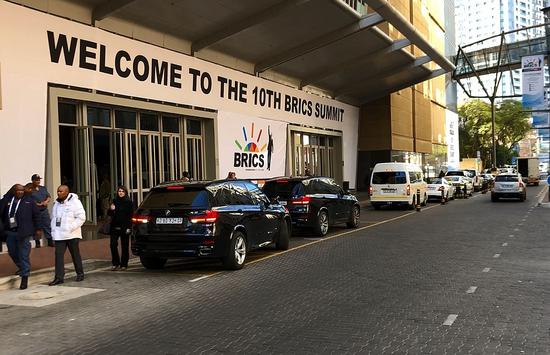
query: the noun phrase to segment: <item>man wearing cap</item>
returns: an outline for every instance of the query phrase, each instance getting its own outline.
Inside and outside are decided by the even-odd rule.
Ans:
[[[45,186],[40,185],[42,177],[37,174],[32,174],[31,180],[33,185],[33,189],[31,197],[35,202],[40,212],[39,221],[39,226],[43,231],[46,238],[48,246],[54,247],[54,245],[51,234],[50,219],[48,209],[48,205],[51,199],[51,197]],[[40,248],[40,240],[36,240],[36,246]]]

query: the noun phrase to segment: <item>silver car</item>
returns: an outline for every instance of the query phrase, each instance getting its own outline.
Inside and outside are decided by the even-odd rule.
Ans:
[[[510,174],[500,174],[495,177],[494,185],[491,194],[491,200],[494,202],[498,201],[501,198],[517,198],[522,202],[526,200],[526,188],[525,184],[522,180],[521,175],[516,173]]]

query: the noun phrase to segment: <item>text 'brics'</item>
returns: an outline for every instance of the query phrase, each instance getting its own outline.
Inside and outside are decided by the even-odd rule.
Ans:
[[[71,37],[61,33],[56,35],[51,31],[47,31],[50,61],[58,64],[64,62],[65,65],[98,72],[107,75],[116,76],[123,79],[132,78],[138,81],[179,89],[187,89],[192,92],[210,96],[211,95],[227,100],[269,109],[280,110],[290,113],[332,121],[343,122],[344,114],[344,109],[336,106],[317,102],[267,88],[255,86],[250,90],[248,83],[219,75],[213,75],[206,71],[191,67],[186,69],[182,65],[147,56],[141,54],[133,55],[127,50],[121,49],[110,51],[107,45],[88,40]]]

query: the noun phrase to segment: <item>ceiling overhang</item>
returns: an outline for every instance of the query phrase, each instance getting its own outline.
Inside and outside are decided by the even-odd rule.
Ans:
[[[208,48],[254,64],[254,74],[261,76],[266,72],[273,71],[299,81],[301,88],[310,87],[321,89],[336,99],[358,105],[453,70],[454,66],[428,43],[412,26],[409,22],[384,0],[364,0],[371,12],[363,16],[342,0],[200,0],[178,0],[155,2],[144,0],[72,0],[91,7],[93,22],[112,16],[176,36],[191,42],[191,54],[200,56],[200,51]],[[405,37],[394,41],[376,26],[388,22]],[[418,58],[412,55],[409,49],[411,45],[417,46],[424,54]],[[434,62],[438,68],[433,70],[427,65]]]

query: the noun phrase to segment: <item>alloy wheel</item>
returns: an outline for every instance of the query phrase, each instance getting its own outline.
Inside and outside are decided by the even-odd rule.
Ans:
[[[246,244],[243,237],[242,236],[238,236],[236,241],[235,242],[235,246],[234,251],[236,263],[240,265],[244,263],[246,256]]]

